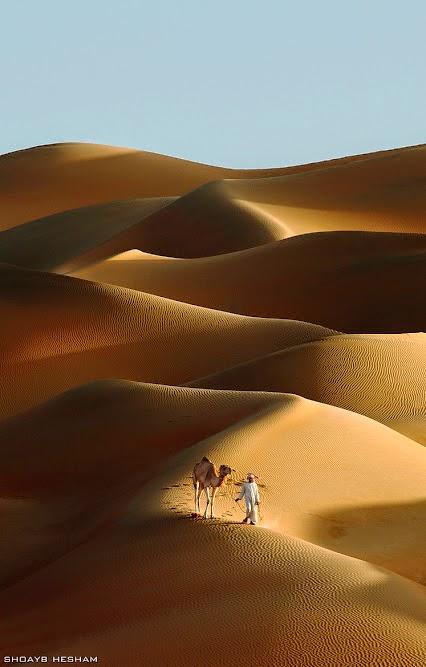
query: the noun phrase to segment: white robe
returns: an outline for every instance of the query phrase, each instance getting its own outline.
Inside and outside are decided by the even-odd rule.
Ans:
[[[242,487],[237,499],[240,500],[244,497],[246,506],[246,515],[250,520],[252,524],[256,524],[258,519],[257,514],[257,505],[260,501],[259,492],[256,482],[245,482]]]

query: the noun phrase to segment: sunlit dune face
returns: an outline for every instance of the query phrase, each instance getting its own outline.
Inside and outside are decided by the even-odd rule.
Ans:
[[[86,144],[55,144],[0,157],[0,361],[0,520],[1,524],[0,591],[2,652],[6,655],[95,656],[106,666],[164,665],[216,667],[220,665],[424,667],[426,463],[426,320],[425,147],[413,147],[308,165],[262,170],[231,170],[142,151]],[[197,461],[206,473],[198,480]]]

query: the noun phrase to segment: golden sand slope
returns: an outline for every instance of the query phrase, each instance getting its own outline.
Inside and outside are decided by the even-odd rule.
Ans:
[[[67,552],[59,554],[0,594],[0,604],[9,611],[0,623],[3,653],[97,654],[107,665],[188,664],[203,650],[206,665],[244,663],[249,650],[251,661],[288,666],[362,664],[421,666],[426,650],[423,628],[425,618],[424,595],[418,586],[390,572],[290,536],[303,529],[341,549],[362,549],[396,567],[410,562],[412,576],[418,574],[422,535],[415,524],[418,519],[412,504],[421,490],[426,458],[423,448],[368,419],[290,396],[218,392],[118,383],[105,383],[82,388],[10,421],[2,434],[16,458],[14,473],[25,489],[25,473],[17,463],[26,446],[21,435],[33,427],[41,435],[34,441],[32,496],[56,524],[47,553],[51,555],[55,537],[63,546],[63,531],[70,537]],[[275,530],[243,527],[230,523],[173,518],[173,511],[188,509],[190,488],[186,486],[191,467],[201,452],[232,463],[241,471],[254,464],[262,478],[263,511]],[[147,465],[174,441],[176,446],[189,407],[194,431],[188,429],[186,443],[233,418],[240,421],[170,459],[160,474],[142,487]],[[93,403],[83,436],[91,443],[104,441],[110,459],[93,468],[96,456],[83,440],[76,445],[71,422],[88,398]],[[57,484],[66,471],[63,455],[73,449],[74,475]],[[120,425],[132,436],[129,440],[108,431],[114,412]],[[228,495],[218,497],[218,511],[236,511]],[[55,444],[54,433],[58,425],[66,426],[61,451]],[[395,530],[405,533],[404,554],[394,542]],[[338,511],[351,499],[353,513],[346,521]],[[96,480],[99,471],[117,472],[102,485]],[[370,500],[382,505],[368,512]],[[45,471],[46,486],[36,488]],[[80,545],[71,542],[80,529]],[[395,501],[406,509],[393,511]],[[244,418],[240,408],[253,414]]]
[[[309,321],[349,332],[393,332],[426,330],[426,314],[421,293],[426,293],[426,235],[353,232],[329,232],[303,235],[243,251],[206,258],[185,260],[160,257],[132,250],[77,270],[73,275],[86,279],[115,284],[206,307],[260,317],[281,317]]]
[[[424,238],[412,232],[424,231],[426,145],[301,166],[267,170],[228,170],[135,150],[85,144],[61,144],[0,156],[0,257],[0,324],[0,517],[3,535],[0,568],[0,649],[1,655],[95,655],[108,667],[150,665],[270,665],[278,667],[424,667],[426,661],[425,620],[425,533],[426,425],[426,333],[366,334],[424,329]],[[215,520],[193,519],[192,466],[204,455],[236,469],[217,495]],[[249,468],[258,475],[262,499],[260,526],[241,526],[242,511],[232,498]],[[57,274],[74,271],[99,282]],[[43,273],[14,265],[59,272]]]
[[[0,424],[0,441],[2,452],[1,481],[2,497],[10,499],[5,526],[13,536],[7,540],[10,564],[1,571],[9,577],[27,560],[34,568],[33,539],[45,559],[52,559],[51,548],[67,548],[76,531],[100,522],[112,498],[115,503],[148,481],[171,453],[182,452],[154,484],[150,504],[142,507],[155,515],[160,507],[188,513],[194,506],[192,484],[189,478],[194,463],[207,453],[215,462],[224,462],[236,468],[234,480],[243,479],[248,468],[254,467],[260,478],[265,526],[380,564],[419,581],[426,581],[423,559],[426,536],[419,528],[425,519],[424,478],[426,471],[426,451],[418,444],[365,417],[291,395],[256,392],[215,391],[105,380],[77,388]],[[216,512],[227,520],[241,521],[240,509],[232,502],[236,488],[231,480],[218,497]],[[55,504],[56,523],[68,529],[64,543],[41,519],[50,502]],[[29,534],[21,529],[25,515],[31,523]],[[86,514],[82,524],[78,519],[87,507],[95,512]],[[26,550],[17,547],[30,540]],[[141,497],[152,492],[146,486]],[[36,499],[39,516],[33,513]],[[401,536],[396,544],[394,534]]]
[[[426,334],[419,333],[394,335],[342,335],[322,341],[305,344],[260,358],[188,384],[195,386],[226,389],[276,391],[295,393],[310,399],[337,406],[366,415],[378,421],[394,426],[404,433],[411,431],[411,437],[424,438],[426,426]]]
[[[250,180],[240,180],[244,172],[231,170],[233,178],[206,184],[179,198],[167,196],[181,190],[166,186],[173,177],[179,183],[186,169],[217,169],[164,157],[132,151],[118,153],[121,149],[77,144],[39,148],[0,158],[0,176],[2,160],[6,166],[17,162],[18,170],[6,169],[5,179],[10,197],[15,181],[18,189],[22,187],[21,160],[28,166],[32,182],[39,188],[56,186],[55,196],[65,198],[58,214],[34,220],[35,214],[27,214],[27,223],[0,235],[0,260],[31,268],[68,271],[133,248],[170,257],[203,257],[246,249],[307,232],[346,230],[405,232],[424,232],[423,210],[426,203],[423,189],[425,148],[420,147],[373,154],[369,156],[272,171],[273,176],[261,179],[262,170],[254,171]],[[32,195],[28,202],[23,195],[12,199],[12,204],[18,208],[39,206],[37,213],[47,215],[51,210],[42,211],[43,198]],[[126,163],[109,167],[106,176],[103,172],[110,150]],[[7,206],[2,217],[2,228],[12,227],[23,220],[14,221]],[[37,158],[39,150],[49,174],[49,180],[38,181],[44,173]],[[106,155],[100,161],[101,174],[98,178],[98,163],[89,158],[92,151]],[[152,160],[167,164],[171,171],[162,179],[163,167],[152,168]],[[146,201],[132,198],[151,194],[163,195]],[[134,184],[135,177],[140,180],[142,172],[147,177],[139,189]],[[50,174],[55,156],[64,162]],[[108,202],[97,206],[75,208],[95,201]],[[116,202],[110,200],[126,196],[128,201]],[[53,206],[55,198],[49,195],[49,207]],[[85,157],[75,163],[75,154]],[[69,178],[74,187],[64,187]],[[65,179],[61,186],[56,178]],[[150,182],[152,189],[143,188]]]
[[[311,232],[346,230],[399,232],[425,232],[424,215],[426,196],[423,184],[426,177],[426,147],[422,146],[368,155],[353,159],[277,171],[263,179],[257,171],[246,180],[234,175],[224,181],[209,183],[187,194],[149,218],[149,224],[155,230],[164,230],[164,237],[152,235],[149,244],[136,243],[132,246],[148,252],[170,256],[192,258],[240,250],[283,238]]]
[[[166,509],[185,510],[193,504],[192,492],[183,488],[194,463],[206,453],[212,460],[236,467],[236,479],[244,479],[247,470],[254,469],[261,483],[263,526],[285,534],[305,539],[323,546],[382,565],[419,582],[426,583],[425,562],[426,536],[421,527],[426,519],[426,500],[424,489],[426,470],[426,453],[423,447],[375,421],[350,412],[290,395],[271,394],[270,405],[179,454],[157,481],[147,487],[152,493],[152,503],[148,507],[143,499],[146,488],[133,503],[133,509],[149,509],[155,516],[161,504]],[[233,502],[234,487],[230,483],[219,496],[215,513],[227,520],[241,520],[242,515]]]
[[[247,206],[252,203],[266,214],[268,213],[285,225],[287,236],[316,231],[351,230],[407,232],[425,232],[424,216],[426,196],[424,185],[426,175],[426,145],[404,149],[367,155],[364,159],[353,160],[305,172],[253,180],[226,181],[229,198],[245,201]]]
[[[339,667],[346,665],[377,665],[389,667],[423,667],[426,650],[424,638],[424,593],[415,584],[379,568],[295,539],[260,530],[228,525],[205,526],[179,520],[148,524],[134,514],[123,527],[111,525],[100,534],[1,594],[0,601],[9,613],[0,620],[1,637],[7,637],[0,650],[6,654],[98,655],[101,663],[110,666],[136,667],[140,665],[194,665],[201,660],[206,666],[263,664],[284,667]]]
[[[0,272],[2,335],[1,363],[2,389],[0,396],[0,415],[6,416],[41,402],[68,388],[99,378],[121,378],[173,384],[179,384],[288,346],[321,338],[336,333],[319,326],[301,322],[252,318],[202,308],[122,288],[103,285],[64,276],[24,270],[2,264]]]
[[[41,146],[0,156],[0,210],[3,229],[60,211],[114,200],[144,197],[159,197],[180,195],[206,182],[229,175],[231,170],[219,168],[134,149],[84,143],[67,143]]]
[[[424,147],[415,147],[283,169],[246,171],[222,169],[138,151],[85,144],[66,144],[41,147],[0,157],[0,198],[1,228],[5,230],[28,221],[33,222],[0,238],[0,260],[33,268],[70,270],[75,267],[135,247],[147,252],[176,257],[200,257],[236,251],[307,232],[334,230],[348,230],[408,232],[424,231],[423,212],[425,203],[422,185],[424,177]],[[140,201],[117,204],[111,200],[142,198],[159,198],[144,207]],[[173,197],[186,192],[185,196],[173,201]],[[227,176],[233,177],[226,180],[209,182]],[[96,208],[86,206],[99,203],[104,205]],[[64,215],[48,216],[59,211]]]
[[[159,197],[180,195],[210,181],[226,178],[258,178],[316,170],[335,165],[341,166],[371,157],[378,158],[384,156],[390,158],[401,153],[417,151],[415,147],[348,157],[323,162],[276,169],[242,170],[221,168],[134,149],[85,143],[62,143],[35,147],[0,156],[0,210],[1,228],[4,229],[61,211],[113,200],[146,197]]]

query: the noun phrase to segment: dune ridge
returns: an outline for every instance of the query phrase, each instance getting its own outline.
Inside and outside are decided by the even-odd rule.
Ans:
[[[33,269],[52,271],[71,263],[79,264],[84,256],[94,252],[99,253],[102,247],[108,248],[108,243],[114,242],[114,247],[120,247],[119,239],[126,232],[132,232],[135,227],[154,212],[174,201],[174,197],[159,197],[127,200],[89,206],[59,213],[13,227],[0,233],[0,262]]]
[[[42,499],[49,518],[55,517],[70,542],[66,551],[55,552],[58,540],[44,543],[44,564],[0,591],[0,601],[10,610],[0,623],[9,651],[43,645],[46,651],[82,654],[94,650],[113,664],[120,656],[125,665],[155,659],[183,661],[206,640],[202,617],[208,614],[218,633],[228,627],[233,659],[244,659],[248,638],[242,633],[235,634],[230,620],[237,610],[244,624],[259,622],[255,608],[270,609],[250,640],[254,656],[266,656],[261,634],[268,628],[270,653],[281,665],[342,664],[341,660],[373,660],[379,642],[384,665],[421,665],[424,653],[424,595],[420,587],[388,570],[337,552],[363,547],[374,562],[381,558],[397,570],[410,564],[410,576],[419,576],[424,548],[416,514],[408,504],[422,492],[426,459],[423,448],[371,420],[294,396],[265,393],[211,391],[120,382],[102,382],[79,388],[2,424],[0,438],[16,457],[15,472],[22,485],[26,475],[18,465],[19,449],[27,447],[24,430],[42,426],[31,452],[40,469],[32,480],[31,502]],[[255,533],[234,524],[236,508],[229,509],[232,492],[218,496],[217,510],[232,514],[224,521],[199,525],[172,516],[184,516],[188,493],[188,465],[203,452],[219,460],[235,459],[238,476],[253,460],[258,465],[269,524]],[[64,454],[55,447],[57,424],[71,426],[76,412],[94,413],[88,399],[96,404],[95,418],[88,421],[87,442],[109,443],[120,467],[103,458],[104,470],[125,486],[99,481],[96,467],[87,468],[86,443],[81,441],[76,452],[73,433],[66,429],[63,447],[75,452],[69,463],[85,463],[64,486],[56,483],[64,473]],[[157,449],[159,437],[181,449],[144,483],[146,456],[171,453]],[[312,529],[312,516],[319,520],[333,550],[293,536]],[[343,500],[355,494],[360,511],[347,523],[330,515],[330,506],[337,515]],[[412,540],[406,539],[406,552],[390,551],[386,531],[401,530],[401,519]],[[381,489],[385,515],[370,517],[363,508],[371,498],[378,502],[377,490]],[[123,459],[122,443],[109,428],[118,415],[117,429],[127,428],[126,455]],[[136,448],[137,420],[145,426],[146,447]],[[190,577],[174,576],[194,556],[197,564]],[[43,467],[54,483],[37,489],[37,476],[43,478]],[[201,596],[200,591],[214,589],[218,594],[216,603]],[[407,506],[403,517],[392,510],[391,500]],[[226,590],[221,592],[217,571],[227,571]],[[279,497],[279,476],[285,474],[286,498]],[[300,480],[308,469],[310,477],[300,497]],[[191,440],[181,441],[182,424],[191,434]],[[171,633],[177,635],[171,644],[160,640]],[[133,466],[130,482],[122,463]],[[218,407],[229,424],[217,422]],[[335,466],[318,464],[330,455]],[[28,598],[39,602],[33,610],[27,606]],[[353,469],[345,474],[345,456]],[[92,499],[103,497],[101,509]],[[386,529],[377,531],[386,515]],[[306,469],[300,470],[300,458],[305,459]],[[277,464],[277,457],[284,457],[285,466]],[[393,638],[404,635],[403,646]],[[83,485],[78,474],[89,475]],[[383,450],[370,447],[373,439]],[[129,458],[129,446],[134,448],[133,460]],[[184,420],[190,408],[191,424]],[[329,515],[320,516],[325,506]]]
[[[212,166],[128,148],[72,143],[37,147],[0,157],[0,514],[3,538],[0,559],[0,655],[96,655],[104,665],[266,665],[290,667],[423,667],[426,663],[425,621],[426,413],[425,254],[426,146],[422,145],[281,168],[249,170]],[[205,456],[234,470],[217,492],[214,519],[195,517],[191,473],[195,462]],[[261,496],[259,525],[241,525],[244,509],[233,500],[249,470],[256,472]]]
[[[411,422],[413,436],[417,430],[422,439],[426,424],[426,333],[394,335],[366,334],[339,335],[332,339],[293,346],[288,350],[279,351],[189,383],[188,386],[205,387],[220,389],[274,391],[300,394],[307,398],[329,404],[359,413],[386,424],[393,425],[404,433]]]
[[[424,662],[424,596],[420,587],[387,571],[292,538],[261,530],[255,535],[240,526],[224,525],[198,526],[171,520],[142,526],[140,522],[130,520],[126,527],[112,528],[42,569],[26,581],[27,603],[22,603],[22,587],[18,584],[0,595],[10,614],[1,623],[2,634],[8,636],[7,651],[20,652],[25,641],[25,651],[37,651],[42,644],[51,655],[76,655],[97,654],[105,663],[131,665],[141,663],[190,664],[195,654],[204,652],[206,665],[218,665],[218,635],[222,641],[220,656],[221,664],[244,663],[248,650],[252,660],[291,667],[319,664],[340,667],[344,659],[349,664],[374,664],[380,651],[381,664],[393,667],[421,667]],[[192,578],[181,576],[187,567],[189,553],[198,559]],[[217,571],[228,571],[226,590],[222,588]],[[235,632],[235,614],[242,628],[253,628],[251,633]],[[28,607],[28,601],[40,600],[36,610]],[[175,568],[169,568],[170,549],[175,559]],[[264,555],[260,560],[249,555],[259,551]],[[204,631],[208,624],[216,633]],[[348,595],[354,603],[347,605]],[[200,591],[195,599],[194,589]]]
[[[252,247],[281,238],[285,235],[283,225],[268,214],[259,213],[255,208],[230,201],[221,195],[221,183],[216,183],[213,195],[205,195],[203,188],[183,198],[169,197],[146,198],[112,202],[65,211],[13,227],[0,233],[0,260],[28,268],[62,272],[67,272],[113,254],[136,246],[153,253],[193,257],[220,253]],[[202,202],[198,212],[194,204],[200,197]],[[161,210],[168,208],[170,212],[161,216]]]
[[[172,384],[181,384],[192,379],[285,347],[336,333],[332,330],[308,323],[275,319],[252,318],[198,307],[131,290],[86,281],[71,277],[22,269],[6,265],[0,265],[0,290],[4,296],[1,306],[1,316],[4,321],[0,357],[3,388],[0,398],[0,415],[7,416],[43,401],[67,389],[92,380],[111,377]]]
[[[268,212],[286,224],[287,236],[318,231],[349,230],[365,230],[425,233],[424,214],[426,199],[424,184],[426,174],[425,145],[405,150],[397,150],[385,153],[371,154],[362,159],[326,165],[322,168],[284,175],[253,180],[227,180],[228,196],[259,204],[264,212]]]
[[[275,317],[309,321],[347,332],[393,332],[426,330],[426,313],[418,293],[426,290],[426,235],[361,232],[324,232],[303,235],[259,246],[248,250],[199,259],[171,259],[132,250],[74,271],[73,276],[122,286],[206,307],[258,317]]]
[[[181,159],[129,148],[75,142],[45,145],[17,151],[0,156],[0,209],[3,229],[58,212],[113,200],[146,197],[178,196],[210,181],[226,178],[259,178],[286,174],[301,173],[332,166],[340,166],[360,160],[383,158],[422,150],[425,146],[413,146],[307,164],[281,168],[250,170],[216,167]]]
[[[0,423],[0,439],[4,460],[1,479],[3,495],[9,498],[13,507],[16,498],[59,504],[60,499],[78,496],[78,516],[84,506],[99,508],[104,503],[109,509],[109,499],[118,491],[137,489],[155,476],[151,505],[143,501],[144,508],[156,516],[159,507],[171,507],[183,513],[193,506],[193,490],[188,475],[192,460],[199,460],[206,451],[213,460],[231,461],[237,470],[217,499],[218,515],[238,522],[239,510],[232,501],[234,483],[244,478],[244,470],[254,463],[262,483],[263,511],[268,517],[266,525],[281,533],[314,541],[312,536],[316,533],[319,545],[366,559],[422,582],[426,581],[426,572],[422,566],[422,555],[426,546],[423,535],[419,530],[423,511],[422,500],[426,460],[424,449],[420,445],[365,417],[290,394],[209,390],[106,380],[84,385]],[[403,558],[400,545],[389,544],[389,534],[398,529],[400,533],[402,522],[405,534]],[[339,512],[356,499],[357,512],[346,524]],[[177,452],[179,460],[167,464],[169,478],[159,484],[157,477],[168,458]],[[64,430],[60,450],[57,445],[57,433],[61,425]],[[151,494],[148,483],[140,497]],[[370,519],[366,509],[377,506]],[[386,529],[379,527],[385,515],[387,519]],[[392,508],[399,505],[406,508],[404,513]],[[23,469],[20,463],[25,457],[28,466]],[[131,505],[139,502],[138,492]]]

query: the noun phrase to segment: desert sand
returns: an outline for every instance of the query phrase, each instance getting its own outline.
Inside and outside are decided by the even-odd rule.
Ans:
[[[242,364],[191,383],[191,386],[234,389],[280,391],[295,393],[308,398],[363,414],[384,423],[394,423],[397,429],[404,432],[411,427],[414,433],[416,423],[419,430],[419,436],[424,435],[426,424],[426,333],[377,335],[358,334],[337,336],[332,339],[304,344]]]
[[[426,239],[424,235],[411,234],[360,232],[326,232],[301,235],[238,252],[197,259],[174,259],[145,253],[134,249],[88,265],[73,272],[74,276],[131,288],[189,303],[225,311],[260,317],[274,317],[310,321],[348,332],[396,332],[426,330],[426,309],[418,293],[426,293]],[[411,289],[414,283],[418,288],[418,292]]]
[[[63,144],[38,147],[0,157],[0,314],[2,324],[0,342],[0,506],[3,539],[0,557],[1,655],[96,655],[103,665],[272,665],[288,667],[423,667],[426,662],[426,449],[425,197],[426,147],[419,146],[271,170],[232,170],[135,150],[87,144]],[[193,465],[204,456],[234,469],[217,493],[214,519],[194,518]],[[244,509],[233,501],[249,469],[257,474],[261,499],[259,525],[241,525]]]

